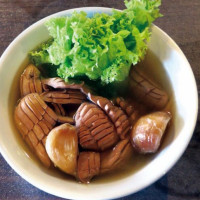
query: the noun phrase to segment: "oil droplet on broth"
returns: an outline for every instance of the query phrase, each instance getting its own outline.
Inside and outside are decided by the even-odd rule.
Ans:
[[[43,167],[39,160],[30,150],[23,140],[21,136],[14,123],[14,110],[17,103],[20,98],[20,93],[19,84],[20,76],[25,68],[28,64],[28,59],[27,57],[19,68],[18,72],[15,77],[12,84],[12,88],[10,94],[10,104],[9,111],[11,124],[13,132],[19,144],[24,151],[27,156],[34,161],[34,163],[38,165],[42,170],[51,175],[62,179],[66,179],[70,181],[75,181],[74,178],[65,174],[59,170],[54,168],[52,169],[47,169]],[[94,178],[91,182],[95,184],[111,182],[117,180],[122,179],[135,173],[136,173],[148,164],[152,160],[155,155],[144,155],[134,154],[127,164],[125,163],[120,170],[116,170],[110,173],[98,176]],[[150,51],[148,51],[144,60],[138,65],[156,81],[162,87],[167,91],[170,97],[172,93],[171,85],[170,85],[167,77],[162,65],[155,55]],[[168,110],[172,112],[172,116],[174,112],[174,102],[175,101],[171,100],[167,107]]]

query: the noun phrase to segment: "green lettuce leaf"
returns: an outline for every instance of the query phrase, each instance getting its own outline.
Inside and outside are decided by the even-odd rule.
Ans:
[[[159,9],[161,2],[160,0],[125,0],[126,9],[122,11],[113,10],[113,14],[109,15],[104,13],[97,13],[92,18],[88,18],[86,12],[74,12],[71,16],[67,17],[52,18],[46,22],[46,26],[52,39],[51,42],[44,43],[37,50],[30,52],[30,59],[37,65],[49,63],[53,66],[58,66],[57,73],[59,76],[67,81],[70,78],[74,78],[83,76],[87,76],[91,80],[100,80],[105,84],[121,81],[125,80],[129,73],[131,65],[139,62],[145,55],[147,48],[147,43],[151,37],[150,27],[153,21],[157,18],[161,16]]]

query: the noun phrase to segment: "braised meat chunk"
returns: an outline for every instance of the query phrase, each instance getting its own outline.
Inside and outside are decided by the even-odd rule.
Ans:
[[[59,104],[53,103],[51,104],[54,110],[57,115],[57,122],[62,123],[60,124],[64,123],[75,124],[75,122],[73,118],[69,116],[68,115],[68,114],[62,105],[63,104]]]
[[[37,155],[41,161],[45,166],[49,167],[51,162],[48,156],[44,147],[45,146],[46,138],[50,131],[55,125],[57,120],[57,116],[51,108],[47,106],[47,105],[40,97],[37,93],[32,93],[27,95],[20,101],[15,110],[14,116],[15,118],[15,122],[18,128],[24,139],[31,148]]]
[[[43,85],[54,88],[55,89],[81,89],[83,87],[84,83],[85,82],[81,82],[80,84],[71,83],[67,83],[62,79],[58,77],[54,77],[56,78],[51,78],[43,79],[42,82]]]
[[[45,92],[40,95],[43,100],[47,102],[61,104],[80,104],[86,100],[86,96],[78,90],[70,90],[71,89],[67,90],[51,91]]]
[[[122,165],[129,159],[130,159],[133,153],[133,149],[129,140],[127,139],[124,140],[121,140],[113,149],[105,151],[100,154],[101,156],[101,164],[100,173],[104,173],[109,172],[113,170],[117,169],[124,166]]]
[[[83,183],[89,183],[92,178],[100,173],[100,154],[95,152],[81,152],[78,159],[78,179]]]
[[[27,95],[28,94],[32,93],[36,93],[41,94],[42,92],[42,86],[40,78],[41,75],[39,70],[33,64],[29,64],[25,69],[23,73],[20,78],[20,88],[21,96],[23,97]]]
[[[125,113],[120,107],[114,106],[112,102],[106,98],[99,96],[97,96],[90,94],[88,96],[91,101],[97,105],[106,113],[113,123],[116,129],[117,134],[119,135],[120,139],[125,139],[128,135],[130,128],[131,128],[130,125],[128,118],[128,117]]]
[[[113,124],[104,112],[97,105],[90,103],[83,103],[79,108],[75,116],[75,120],[78,131],[80,145],[85,149],[97,150],[101,150],[102,151],[108,148],[113,146],[118,140],[119,139],[114,126]]]
[[[139,100],[149,107],[153,109],[161,109],[165,107],[169,99],[168,94],[156,84],[156,83],[137,67],[132,67],[131,71],[130,72],[130,78],[129,80],[131,92],[133,93],[135,97],[139,99]]]
[[[127,114],[130,124],[133,125],[142,114],[145,113],[146,108],[142,105],[132,99],[128,101],[121,97],[117,97],[115,100],[116,105],[118,106]]]

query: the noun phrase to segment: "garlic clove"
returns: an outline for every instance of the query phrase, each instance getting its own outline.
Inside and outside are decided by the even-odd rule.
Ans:
[[[77,132],[75,127],[71,125],[66,123],[59,126],[53,129],[52,130],[47,137],[46,144],[46,151],[54,165],[59,168],[64,172],[71,175],[76,176],[77,163],[78,147],[78,139]]]
[[[161,141],[162,138],[165,132],[167,125],[171,118],[171,114],[168,112],[161,111],[163,112],[155,112],[144,116],[140,118],[139,119],[134,126],[131,132],[131,140],[132,144],[135,148],[135,149],[141,153],[155,153],[158,149],[160,145]]]

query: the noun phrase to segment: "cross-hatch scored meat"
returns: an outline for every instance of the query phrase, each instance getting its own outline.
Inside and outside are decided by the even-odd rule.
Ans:
[[[134,95],[139,99],[145,104],[150,107],[156,109],[162,109],[167,103],[169,99],[168,94],[162,89],[152,80],[145,74],[137,67],[132,67],[130,73],[130,81],[129,79],[130,88]]]
[[[84,82],[79,83],[81,84],[70,83],[66,83],[60,78],[55,78],[41,79],[41,74],[37,67],[36,68],[33,64],[29,64],[25,69],[23,73],[20,78],[20,88],[21,96],[23,97],[31,93],[36,93],[40,94],[44,101],[53,103],[64,104],[80,104],[84,101],[86,100],[86,95],[82,91],[87,89],[83,89]],[[52,91],[53,88],[53,90],[57,89],[56,91]]]
[[[75,123],[75,122],[73,118],[68,116],[68,114],[64,108],[63,108],[62,104],[51,103],[51,104],[53,108],[53,109],[57,115],[57,122],[62,123],[76,124]]]
[[[51,129],[55,126],[57,119],[57,117],[53,110],[43,101],[37,93],[31,93],[22,98],[15,110],[14,116],[16,124],[18,128],[24,139],[31,148],[37,155],[41,161],[45,166],[50,167],[51,163],[45,149],[46,137],[49,133]]]
[[[86,101],[86,96],[78,90],[76,90],[64,89],[66,90],[54,91],[45,92],[40,95],[43,100],[50,103],[65,104],[80,104],[85,101]]]
[[[137,105],[132,105],[134,104],[132,100],[131,104],[127,102],[127,101],[120,97],[117,97],[116,99],[116,103],[127,115],[129,119],[131,125],[133,125],[136,121],[138,118],[140,114],[140,110],[138,109]]]
[[[58,77],[54,77],[56,78],[51,78],[43,79],[42,81],[43,89],[44,87],[46,92],[47,91],[51,90],[51,88],[54,88],[55,90],[59,89],[60,90],[68,89],[73,90],[78,90],[83,94],[87,95],[91,92],[91,88],[90,87],[85,85],[84,82],[76,83],[67,83],[62,79]]]
[[[35,93],[41,94],[42,92],[42,86],[40,78],[40,72],[33,64],[29,64],[25,70],[24,71],[20,78],[20,89],[21,95],[22,97],[28,95],[26,94]]]
[[[100,173],[100,154],[96,152],[81,152],[78,159],[78,171],[77,169],[78,178],[81,182],[85,183],[89,183],[92,178]]]
[[[131,127],[129,122],[128,117],[125,113],[120,107],[114,106],[112,102],[106,98],[99,96],[97,96],[90,94],[88,96],[91,101],[97,105],[106,113],[113,123],[116,129],[117,134],[119,135],[120,139],[124,139],[128,136],[128,132],[129,132]]]
[[[48,86],[49,88],[49,86],[55,89],[81,89],[83,87],[84,83],[85,82],[81,82],[80,84],[73,83],[69,84],[71,83],[67,83],[62,79],[58,77],[54,77],[56,78],[50,78],[44,79],[42,80],[42,84]]]
[[[65,110],[62,105],[63,104],[59,104],[54,103],[50,104],[52,105],[56,114],[62,116],[66,116],[67,114]]]
[[[81,146],[86,149],[96,150],[100,150],[102,151],[116,144],[119,139],[118,134],[117,136],[116,130],[113,124],[110,120],[106,115],[103,110],[96,105],[91,103],[83,103],[79,108],[76,113],[75,118],[76,126],[78,129],[79,141]]]
[[[131,144],[129,140],[130,139],[124,139],[126,140],[121,140],[113,149],[109,150],[106,151],[101,153],[100,156],[101,163],[100,172],[101,174],[106,173],[119,168],[124,166],[122,165],[129,159],[130,159],[133,154],[133,149]]]

